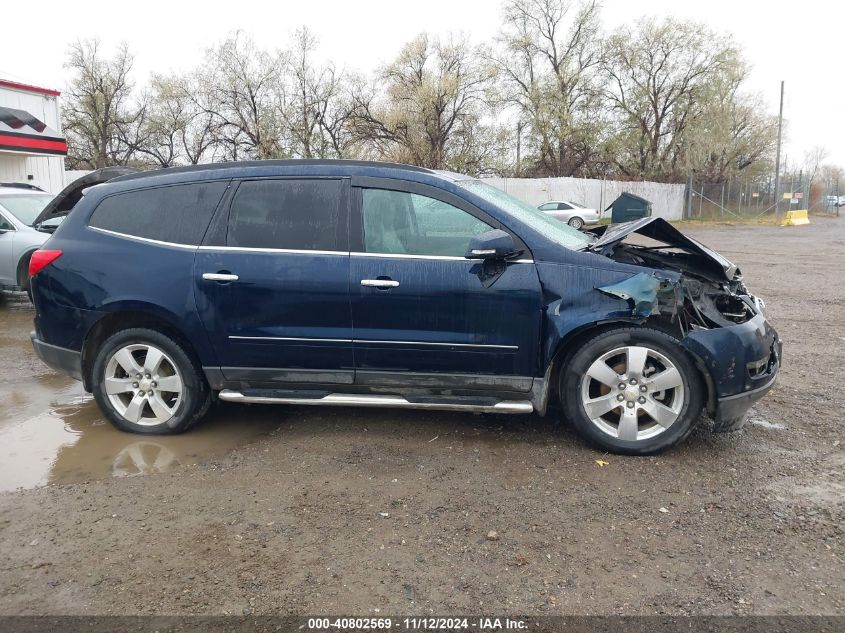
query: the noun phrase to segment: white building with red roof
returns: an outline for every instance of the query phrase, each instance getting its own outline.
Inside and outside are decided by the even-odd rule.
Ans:
[[[67,143],[61,132],[59,91],[0,78],[0,183],[18,182],[34,185],[50,193],[58,193],[64,186],[64,158],[67,153]]]

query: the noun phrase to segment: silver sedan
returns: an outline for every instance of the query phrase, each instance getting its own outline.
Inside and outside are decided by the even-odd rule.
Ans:
[[[594,224],[598,224],[600,219],[600,213],[596,210],[569,201],[559,200],[557,201],[550,201],[539,205],[538,209],[555,218],[570,225],[574,228],[579,229],[585,225]]]
[[[31,254],[49,238],[50,232],[56,226],[46,226],[37,228],[31,225],[53,196],[36,188],[23,185],[0,185],[0,289],[23,290],[28,291],[29,283],[28,267]]]

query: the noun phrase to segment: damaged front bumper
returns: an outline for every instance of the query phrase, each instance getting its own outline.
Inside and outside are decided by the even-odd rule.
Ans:
[[[681,343],[699,362],[708,379],[711,396],[707,411],[718,423],[742,417],[749,408],[769,391],[775,382],[782,358],[782,344],[775,330],[768,322],[763,314],[759,313],[750,320],[733,326],[690,331]]]

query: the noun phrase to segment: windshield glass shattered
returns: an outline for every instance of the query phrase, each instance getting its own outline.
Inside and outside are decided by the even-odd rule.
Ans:
[[[584,250],[593,240],[585,234],[550,216],[522,201],[498,189],[479,180],[467,180],[456,183],[500,208],[549,239],[564,247],[573,250]]]

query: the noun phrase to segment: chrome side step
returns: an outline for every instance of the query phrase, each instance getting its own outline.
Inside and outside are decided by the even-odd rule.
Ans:
[[[222,390],[218,396],[220,400],[231,402],[270,404],[283,404],[337,406],[369,406],[376,407],[420,409],[499,413],[533,413],[533,405],[528,401],[499,401],[494,404],[478,404],[462,403],[458,400],[434,401],[429,397],[423,402],[412,402],[401,396],[387,395],[333,393],[318,397],[255,396],[231,390]]]

